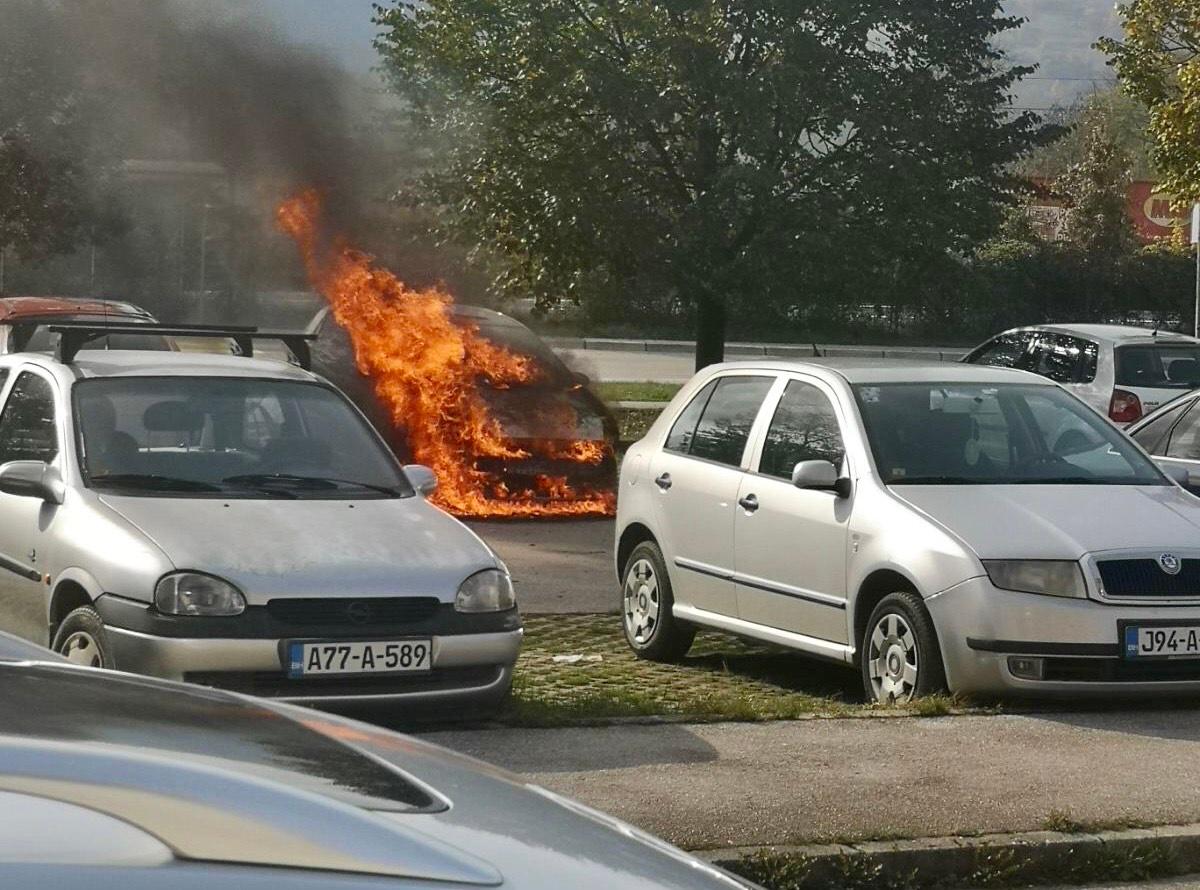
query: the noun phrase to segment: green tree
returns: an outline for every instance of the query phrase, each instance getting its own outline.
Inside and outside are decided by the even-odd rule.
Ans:
[[[9,0],[4,7],[4,26],[0,28],[0,250],[11,248],[28,257],[67,252],[92,229],[90,186],[83,132],[88,112],[84,98],[83,81],[79,59],[71,54],[63,37],[63,9],[40,0]]]
[[[1127,210],[1127,189],[1132,179],[1132,161],[1128,152],[1118,145],[1107,118],[1099,116],[1088,125],[1082,135],[1083,157],[1055,180],[1054,189],[1065,201],[1067,206],[1064,231],[1065,240],[1087,256],[1098,262],[1112,261],[1129,252],[1134,245],[1134,236]]]
[[[1000,0],[610,0],[405,0],[378,12],[385,69],[420,127],[443,138],[443,163],[422,181],[422,196],[441,207],[452,231],[462,240],[494,246],[506,260],[496,286],[551,302],[563,298],[627,308],[652,301],[685,307],[695,316],[698,367],[721,359],[728,316],[806,305],[841,294],[862,301],[865,291],[918,290],[923,279],[943,268],[948,250],[964,252],[994,229],[1007,183],[1005,169],[1041,137],[1038,118],[1006,111],[1011,87],[1028,69],[1010,67],[993,40],[1020,23],[1000,13]]]
[[[1164,189],[1174,194],[1181,203],[1200,201],[1200,0],[1134,0],[1117,6],[1124,20],[1125,40],[1103,39],[1097,45],[1109,55],[1125,90],[1146,104],[1150,114],[1149,130],[1154,142],[1153,161],[1162,174]]]

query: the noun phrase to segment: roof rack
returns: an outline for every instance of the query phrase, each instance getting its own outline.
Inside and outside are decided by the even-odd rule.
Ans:
[[[268,339],[281,341],[293,354],[303,369],[308,370],[311,364],[311,351],[308,344],[318,336],[314,333],[299,331],[282,331],[262,330],[253,326],[223,326],[134,322],[76,322],[49,324],[47,330],[60,335],[55,358],[66,364],[74,362],[76,355],[89,342],[111,333],[150,334],[172,337],[197,337],[231,339],[237,344],[244,356],[252,358],[254,339]]]

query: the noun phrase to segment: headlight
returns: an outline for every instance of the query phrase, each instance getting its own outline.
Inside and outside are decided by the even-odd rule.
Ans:
[[[1086,589],[1081,569],[1077,562],[1061,560],[984,560],[983,564],[990,579],[996,587],[1007,590],[1066,597],[1086,598]]]
[[[465,580],[457,591],[455,606],[457,611],[470,613],[503,611],[515,607],[516,601],[510,577],[507,572],[496,569],[488,569],[476,573]]]
[[[155,605],[160,612],[167,614],[193,616],[229,616],[241,614],[246,608],[245,597],[236,587],[218,577],[192,572],[180,572],[165,576],[156,584]]]

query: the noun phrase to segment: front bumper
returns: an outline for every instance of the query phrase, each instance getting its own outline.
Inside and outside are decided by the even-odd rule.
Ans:
[[[1176,606],[1144,606],[1112,605],[1089,600],[1020,593],[998,589],[984,576],[963,582],[925,601],[936,626],[951,691],[964,693],[1051,696],[1186,694],[1200,692],[1200,659],[1136,661],[1123,658],[1121,624],[1128,622],[1171,622],[1200,624],[1200,605]],[[1022,658],[1036,664],[1041,680],[1014,675],[1013,658]]]
[[[407,626],[271,628],[270,636],[246,636],[246,627],[258,629],[262,616],[251,616],[247,619],[180,619],[159,615],[145,605],[112,597],[100,597],[96,604],[102,614],[116,667],[120,670],[191,682],[295,702],[332,705],[338,704],[403,702],[439,704],[496,703],[507,693],[523,635],[517,610],[486,616],[463,616],[446,610],[439,616]],[[284,663],[286,644],[290,639],[369,640],[412,638],[430,638],[432,669],[425,673],[378,675],[347,675],[292,680],[287,677]],[[183,635],[192,621],[196,635]]]

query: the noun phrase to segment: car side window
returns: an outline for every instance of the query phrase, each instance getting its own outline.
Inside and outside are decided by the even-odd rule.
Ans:
[[[1184,400],[1182,403],[1162,412],[1159,416],[1131,435],[1134,440],[1148,453],[1152,455],[1162,455],[1167,436],[1176,421],[1195,404],[1195,400]]]
[[[1067,335],[1045,334],[1040,336],[1035,346],[1034,363],[1030,370],[1058,383],[1070,383],[1077,382],[1077,371],[1083,351],[1084,341]]]
[[[1191,410],[1177,423],[1171,431],[1163,453],[1165,457],[1194,461],[1200,461],[1200,410],[1196,410],[1194,401]]]
[[[967,359],[968,363],[1002,367],[1016,367],[1023,357],[1034,334],[1028,330],[1001,334],[976,349]]]
[[[689,450],[701,415],[718,382],[714,380],[701,389],[679,416],[673,425],[664,446],[668,450],[686,454]]]
[[[56,412],[53,389],[48,380],[26,370],[17,377],[0,417],[0,463],[17,460],[37,460],[51,462],[57,455],[59,447],[55,416]]]
[[[774,381],[771,377],[752,376],[721,377],[701,415],[688,453],[693,456],[732,466],[740,465],[751,429],[767,393]]]
[[[840,469],[845,453],[840,427],[830,399],[817,387],[801,381],[795,380],[789,382],[780,400],[768,430],[759,464],[760,473],[790,481],[796,463],[811,460],[827,460]]]
[[[1088,340],[1080,340],[1081,356],[1076,378],[1076,382],[1085,384],[1093,382],[1096,378],[1098,362],[1098,343]]]

